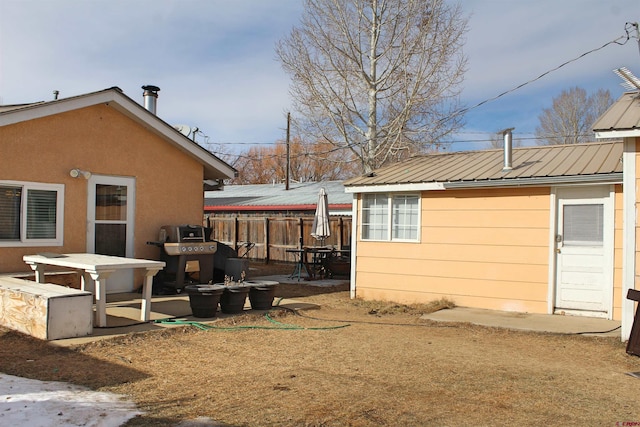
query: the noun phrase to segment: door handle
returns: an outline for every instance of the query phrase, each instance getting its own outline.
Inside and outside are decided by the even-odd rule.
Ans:
[[[559,248],[557,248],[556,251],[558,254],[561,253],[561,249]]]

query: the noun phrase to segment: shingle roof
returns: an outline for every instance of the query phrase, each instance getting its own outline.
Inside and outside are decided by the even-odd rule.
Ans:
[[[619,142],[602,142],[565,145],[528,147],[512,149],[512,170],[504,172],[504,150],[494,150],[432,154],[412,158],[406,161],[376,170],[371,175],[356,177],[344,182],[345,187],[391,185],[430,183],[442,183],[444,187],[515,185],[558,182],[562,180],[569,182],[581,181],[587,179],[621,179],[623,144]]]
[[[214,180],[232,178],[235,173],[235,169],[201,146],[179,132],[166,122],[123,93],[121,89],[113,87],[104,90],[45,102],[18,105],[0,106],[0,127],[87,107],[100,104],[114,108],[128,117],[142,124],[148,129],[162,137],[163,139],[198,161],[204,167],[204,180]]]
[[[596,122],[593,127],[595,132],[603,132],[615,130],[617,131],[636,130],[640,130],[640,92],[628,92],[623,94]]]

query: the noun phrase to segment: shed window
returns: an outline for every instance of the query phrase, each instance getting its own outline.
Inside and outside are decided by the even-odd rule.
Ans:
[[[8,182],[0,182],[0,246],[58,246],[62,244],[62,209],[63,185]]]
[[[412,194],[391,195],[387,194],[364,194],[362,201],[362,240],[418,241],[419,219],[419,196]]]
[[[585,245],[602,246],[603,242],[604,224],[603,226],[604,208],[602,204],[578,204],[574,205],[565,205],[563,211],[564,245],[582,246]]]

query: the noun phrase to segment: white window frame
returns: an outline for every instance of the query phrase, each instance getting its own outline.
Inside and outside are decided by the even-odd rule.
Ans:
[[[64,184],[56,184],[16,181],[0,181],[0,187],[18,187],[21,189],[20,212],[20,235],[18,240],[0,240],[0,247],[28,247],[63,246],[64,216]],[[56,222],[55,231],[56,237],[53,239],[30,239],[26,237],[27,233],[27,199],[29,190],[51,191],[56,192]]]
[[[362,193],[361,204],[361,212],[360,237],[362,241],[374,241],[397,242],[420,242],[421,232],[421,203],[422,199],[420,193]],[[417,209],[416,238],[414,239],[406,239],[394,238],[394,215],[393,210],[394,202],[394,198],[407,196],[417,198],[418,204]],[[364,217],[364,199],[368,196],[380,196],[382,195],[387,197],[387,222],[385,226],[386,230],[386,238],[380,239],[366,237],[364,233],[365,220]]]

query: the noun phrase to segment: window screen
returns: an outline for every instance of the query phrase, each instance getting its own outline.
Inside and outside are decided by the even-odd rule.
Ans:
[[[604,210],[602,204],[577,204],[575,205],[565,205],[563,211],[563,219],[564,245],[603,245],[603,214]]]
[[[56,215],[57,195],[56,191],[37,190],[29,189],[27,192],[27,223],[26,234],[28,239],[56,239]]]
[[[14,187],[0,186],[0,240],[20,240],[20,210],[22,189],[19,187]]]

